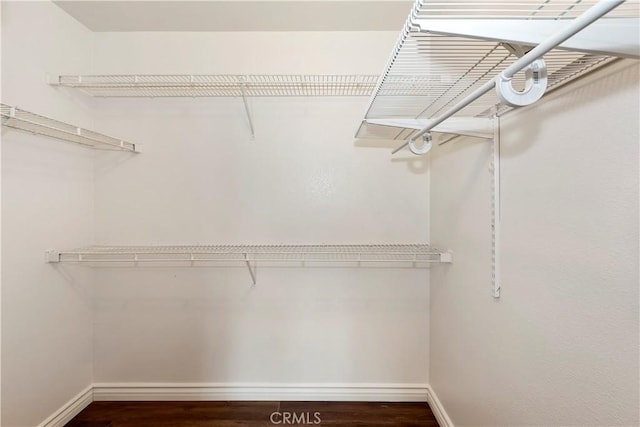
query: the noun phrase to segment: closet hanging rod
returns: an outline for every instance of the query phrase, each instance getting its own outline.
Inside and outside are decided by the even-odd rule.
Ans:
[[[423,146],[426,150],[422,151],[414,145],[416,139],[427,135],[434,128],[496,87],[499,82],[504,81],[510,82],[511,78],[516,74],[540,59],[545,54],[556,47],[612,10],[625,2],[625,0],[600,0],[600,1],[570,22],[563,29],[552,35],[534,48],[522,56],[498,75],[453,106],[443,114],[429,121],[427,125],[420,130],[403,144],[392,151],[392,155],[409,145],[414,154],[425,154],[431,146],[427,141]]]

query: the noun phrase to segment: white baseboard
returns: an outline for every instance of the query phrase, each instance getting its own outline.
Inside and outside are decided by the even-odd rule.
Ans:
[[[94,401],[104,401],[153,400],[157,401],[168,400],[276,400],[333,401],[378,401],[401,402],[428,402],[428,384],[287,384],[199,383],[97,383],[94,386]]]
[[[62,427],[93,401],[143,401],[210,400],[233,400],[258,401],[262,400],[285,401],[289,400],[312,401],[375,401],[398,402],[427,402],[441,427],[455,427],[431,386],[424,384],[271,384],[219,383],[97,383],[88,387],[70,400],[37,427]]]
[[[41,423],[40,423],[38,427],[62,427],[85,408],[93,401],[93,386],[89,386],[66,403],[53,414]]]
[[[436,418],[440,427],[454,427],[454,425],[437,396],[435,392],[430,385],[427,385],[428,402],[430,407]]]

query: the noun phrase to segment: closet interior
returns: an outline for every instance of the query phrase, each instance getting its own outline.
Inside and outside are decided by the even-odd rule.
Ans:
[[[63,426],[94,400],[262,400],[426,402],[442,427],[482,425],[635,425],[639,424],[638,192],[640,5],[637,1],[522,0],[489,2],[477,0],[213,2],[2,1],[2,34],[2,426]]]

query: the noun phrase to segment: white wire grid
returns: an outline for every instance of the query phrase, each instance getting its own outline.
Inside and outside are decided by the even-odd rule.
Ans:
[[[594,5],[597,1],[577,0],[532,0],[498,1],[456,0],[442,1],[417,0],[397,43],[385,71],[379,80],[364,119],[387,118],[431,118],[436,117],[494,77],[517,59],[500,42],[423,33],[413,24],[414,19],[520,19],[524,20],[551,19],[557,20],[572,19]],[[614,57],[590,54],[559,49],[555,49],[544,55],[548,76],[548,92],[598,67],[613,61]],[[508,107],[500,105],[496,94],[492,91],[459,112],[459,116],[487,116],[493,113],[506,111]],[[378,134],[386,138],[407,139],[413,134],[414,130],[381,129],[377,126],[363,125],[358,132],[358,137],[374,137]],[[638,17],[639,7],[637,1],[629,1],[610,12],[606,18]],[[524,87],[524,72],[514,76],[514,87]]]
[[[63,75],[58,78],[57,85],[78,88],[93,96],[102,97],[239,97],[243,96],[256,97],[314,96],[370,96],[378,80],[378,75],[87,75],[83,76],[71,75]]]
[[[416,4],[416,18],[443,19],[543,19],[566,20],[576,18],[595,4],[598,0],[506,0],[492,1],[470,0],[419,0]],[[638,1],[628,1],[607,14],[608,18],[631,17],[637,16],[639,9]]]
[[[319,262],[342,263],[414,263],[425,264],[439,262],[448,262],[450,255],[425,244],[396,244],[392,245],[229,245],[207,246],[96,246],[49,253],[49,261],[54,262],[87,263],[175,262],[227,262],[231,261],[268,262]]]
[[[16,129],[33,133],[65,141],[76,143],[98,149],[121,150],[135,152],[136,150],[135,144],[121,140],[81,128],[50,118],[23,110],[4,104],[0,104],[0,114],[2,118],[2,125]]]

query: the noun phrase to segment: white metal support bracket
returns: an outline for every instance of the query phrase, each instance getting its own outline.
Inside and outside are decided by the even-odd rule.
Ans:
[[[492,153],[491,168],[492,180],[491,189],[492,193],[491,202],[491,222],[492,244],[492,295],[495,299],[500,298],[501,285],[500,276],[500,251],[501,247],[500,240],[501,227],[500,222],[501,217],[500,158],[500,118],[496,115],[494,118],[494,136],[492,142]]]
[[[245,84],[246,84],[245,79],[244,77],[240,77],[239,80],[240,87],[242,95],[242,98],[245,110],[248,120],[249,128],[250,126],[251,138],[253,139],[255,136],[254,128],[252,118],[250,112],[246,95]]]
[[[253,268],[252,267],[250,262],[248,259],[248,254],[246,253],[244,254],[245,260],[245,262],[251,276],[253,285],[255,286],[256,284],[256,272],[257,266]]]

